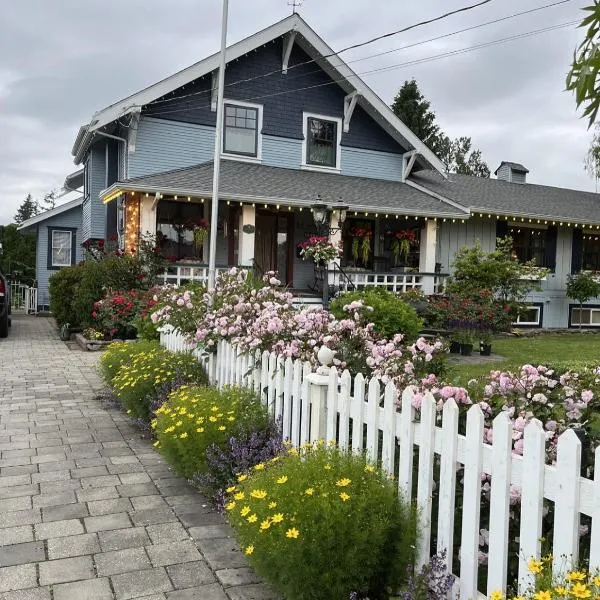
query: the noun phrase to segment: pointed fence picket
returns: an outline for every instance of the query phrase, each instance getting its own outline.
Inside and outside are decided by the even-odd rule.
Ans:
[[[580,477],[581,442],[572,430],[559,437],[556,464],[546,464],[546,435],[540,423],[534,420],[525,427],[523,456],[512,452],[512,428],[507,414],[500,414],[493,422],[493,444],[484,443],[484,415],[477,404],[467,411],[466,424],[454,399],[447,400],[441,412],[430,394],[417,395],[410,389],[398,390],[391,384],[330,368],[326,377],[314,377],[312,365],[266,352],[243,353],[229,343],[220,341],[213,355],[194,353],[206,364],[211,381],[220,387],[230,384],[244,385],[257,392],[273,417],[281,419],[282,435],[296,447],[310,440],[311,430],[311,406],[316,402],[323,412],[312,416],[322,423],[322,436],[336,441],[341,447],[366,452],[370,459],[379,462],[385,471],[397,478],[400,491],[418,504],[422,536],[417,549],[417,564],[424,565],[433,551],[447,551],[446,562],[449,571],[457,564],[455,552],[459,547],[459,570],[456,587],[464,598],[481,599],[494,590],[505,590],[515,582],[507,581],[508,543],[511,501],[520,496],[519,585],[522,590],[534,580],[527,566],[528,559],[541,557],[541,537],[549,532],[542,529],[546,503],[554,504],[553,523],[553,570],[557,573],[575,564],[580,553],[580,522],[582,515],[590,518],[591,528],[588,555],[591,570],[600,567],[600,448],[595,453],[595,480]],[[482,480],[489,475],[489,550],[485,581],[481,590],[483,570],[479,563],[480,555]],[[177,331],[163,331],[160,344],[176,352],[188,352],[193,348]]]

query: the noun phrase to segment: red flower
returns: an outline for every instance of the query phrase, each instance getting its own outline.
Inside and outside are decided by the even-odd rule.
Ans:
[[[92,318],[96,319],[97,317],[97,312],[95,311],[93,311],[91,315],[92,317]]]

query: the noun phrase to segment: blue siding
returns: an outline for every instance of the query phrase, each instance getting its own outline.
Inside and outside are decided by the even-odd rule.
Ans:
[[[89,172],[89,202],[87,199],[88,189],[86,189],[86,198],[83,209],[83,223],[82,227],[85,237],[83,241],[90,238],[98,238],[104,239],[106,234],[106,208],[99,197],[99,193],[106,188],[106,155],[104,142],[100,142],[91,147],[86,161]]]
[[[343,175],[363,177],[395,181],[402,181],[403,158],[401,154],[395,154],[354,148],[342,147],[341,156],[341,174]]]
[[[82,241],[82,212],[80,207],[74,207],[74,208],[54,217],[49,218],[38,225],[37,240],[37,255],[36,259],[37,269],[38,291],[38,306],[46,308],[49,304],[49,298],[48,287],[49,277],[58,270],[48,270],[47,266],[48,262],[48,228],[74,228],[77,230],[75,234],[76,262],[82,261],[83,257],[81,245]]]
[[[262,164],[276,167],[291,168],[300,168],[302,160],[302,140],[263,135],[262,154]]]
[[[263,134],[298,139],[303,139],[303,112],[317,113],[342,118],[345,93],[323,70],[319,69],[306,53],[296,44],[290,58],[290,69],[287,75],[280,74],[282,55],[282,40],[278,39],[228,65],[225,80],[225,98],[235,100],[245,100],[263,105]],[[210,110],[211,76],[204,76],[181,91],[181,99],[168,96],[157,103],[144,108],[145,114],[163,119],[215,126],[216,114]],[[349,133],[342,134],[342,146],[346,146],[395,153],[404,153],[404,149],[358,105],[352,117]],[[253,78],[253,80],[233,85],[236,81]],[[264,77],[260,76],[274,71],[271,75]]]
[[[91,223],[92,219],[91,214],[91,202],[89,199],[85,199],[82,205],[82,242],[90,238],[91,238]]]
[[[450,273],[452,270],[451,266],[457,251],[464,246],[472,247],[479,241],[484,251],[488,252],[495,249],[496,231],[496,219],[487,220],[474,218],[463,223],[457,220],[457,223],[439,221],[437,237],[436,258],[436,262],[441,263],[441,273]]]
[[[212,160],[214,155],[215,131],[214,127],[142,117],[140,121],[136,141],[136,151],[128,154],[128,170],[127,177],[129,178],[191,166]]]

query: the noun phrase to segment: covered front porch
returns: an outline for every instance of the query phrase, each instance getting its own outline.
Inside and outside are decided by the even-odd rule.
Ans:
[[[342,290],[375,286],[398,292],[420,290],[428,294],[438,291],[445,276],[436,260],[437,225],[442,221],[466,217],[452,206],[442,206],[424,193],[399,183],[244,164],[224,161],[222,194],[219,202],[215,264],[220,271],[234,267],[254,270],[259,275],[275,270],[282,283],[301,296],[322,295],[324,284],[329,294]],[[181,284],[189,281],[206,282],[208,277],[209,226],[213,204],[209,195],[201,192],[208,189],[213,166],[209,164],[177,172],[179,176],[188,170],[189,181],[178,181],[176,189],[168,177],[148,176],[113,186],[104,195],[105,202],[119,200],[122,246],[128,252],[135,252],[143,236],[154,236],[161,254],[171,262],[161,279],[163,283]],[[326,237],[340,249],[340,257],[324,266],[301,257],[300,245],[314,235]],[[248,177],[244,185],[240,170]],[[248,167],[260,170],[249,174]]]

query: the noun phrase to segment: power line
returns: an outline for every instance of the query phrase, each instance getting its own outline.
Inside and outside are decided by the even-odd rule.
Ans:
[[[370,59],[376,57],[411,48],[428,43],[501,22],[518,17],[550,8],[573,1],[574,0],[560,0],[552,3],[524,11],[512,14],[496,19],[438,36],[393,49],[380,52],[346,62],[346,64],[350,64]],[[211,93],[211,90],[203,90],[169,98],[159,99],[150,102],[149,105],[162,104],[178,101],[190,97],[207,95]],[[246,83],[277,74],[281,74],[282,69],[277,69],[266,73],[228,83],[225,88]],[[316,69],[316,70],[294,76],[286,76],[288,81],[304,77],[318,72],[322,69]],[[288,66],[288,72],[295,68],[316,62],[316,58],[311,60]],[[331,57],[340,53],[334,53],[324,57]],[[343,63],[337,65],[333,65],[335,69]]]
[[[393,70],[405,67],[431,62],[442,59],[509,42],[556,30],[580,23],[579,19],[563,23],[486,42],[480,44],[438,54],[432,56],[370,70],[360,73],[356,73],[349,77],[356,77]],[[314,85],[282,91],[270,94],[240,99],[237,101],[251,101],[261,99],[323,87],[347,81],[348,78],[344,78]],[[153,111],[149,116],[158,116],[201,109],[192,105],[185,107],[168,110],[163,110]]]

